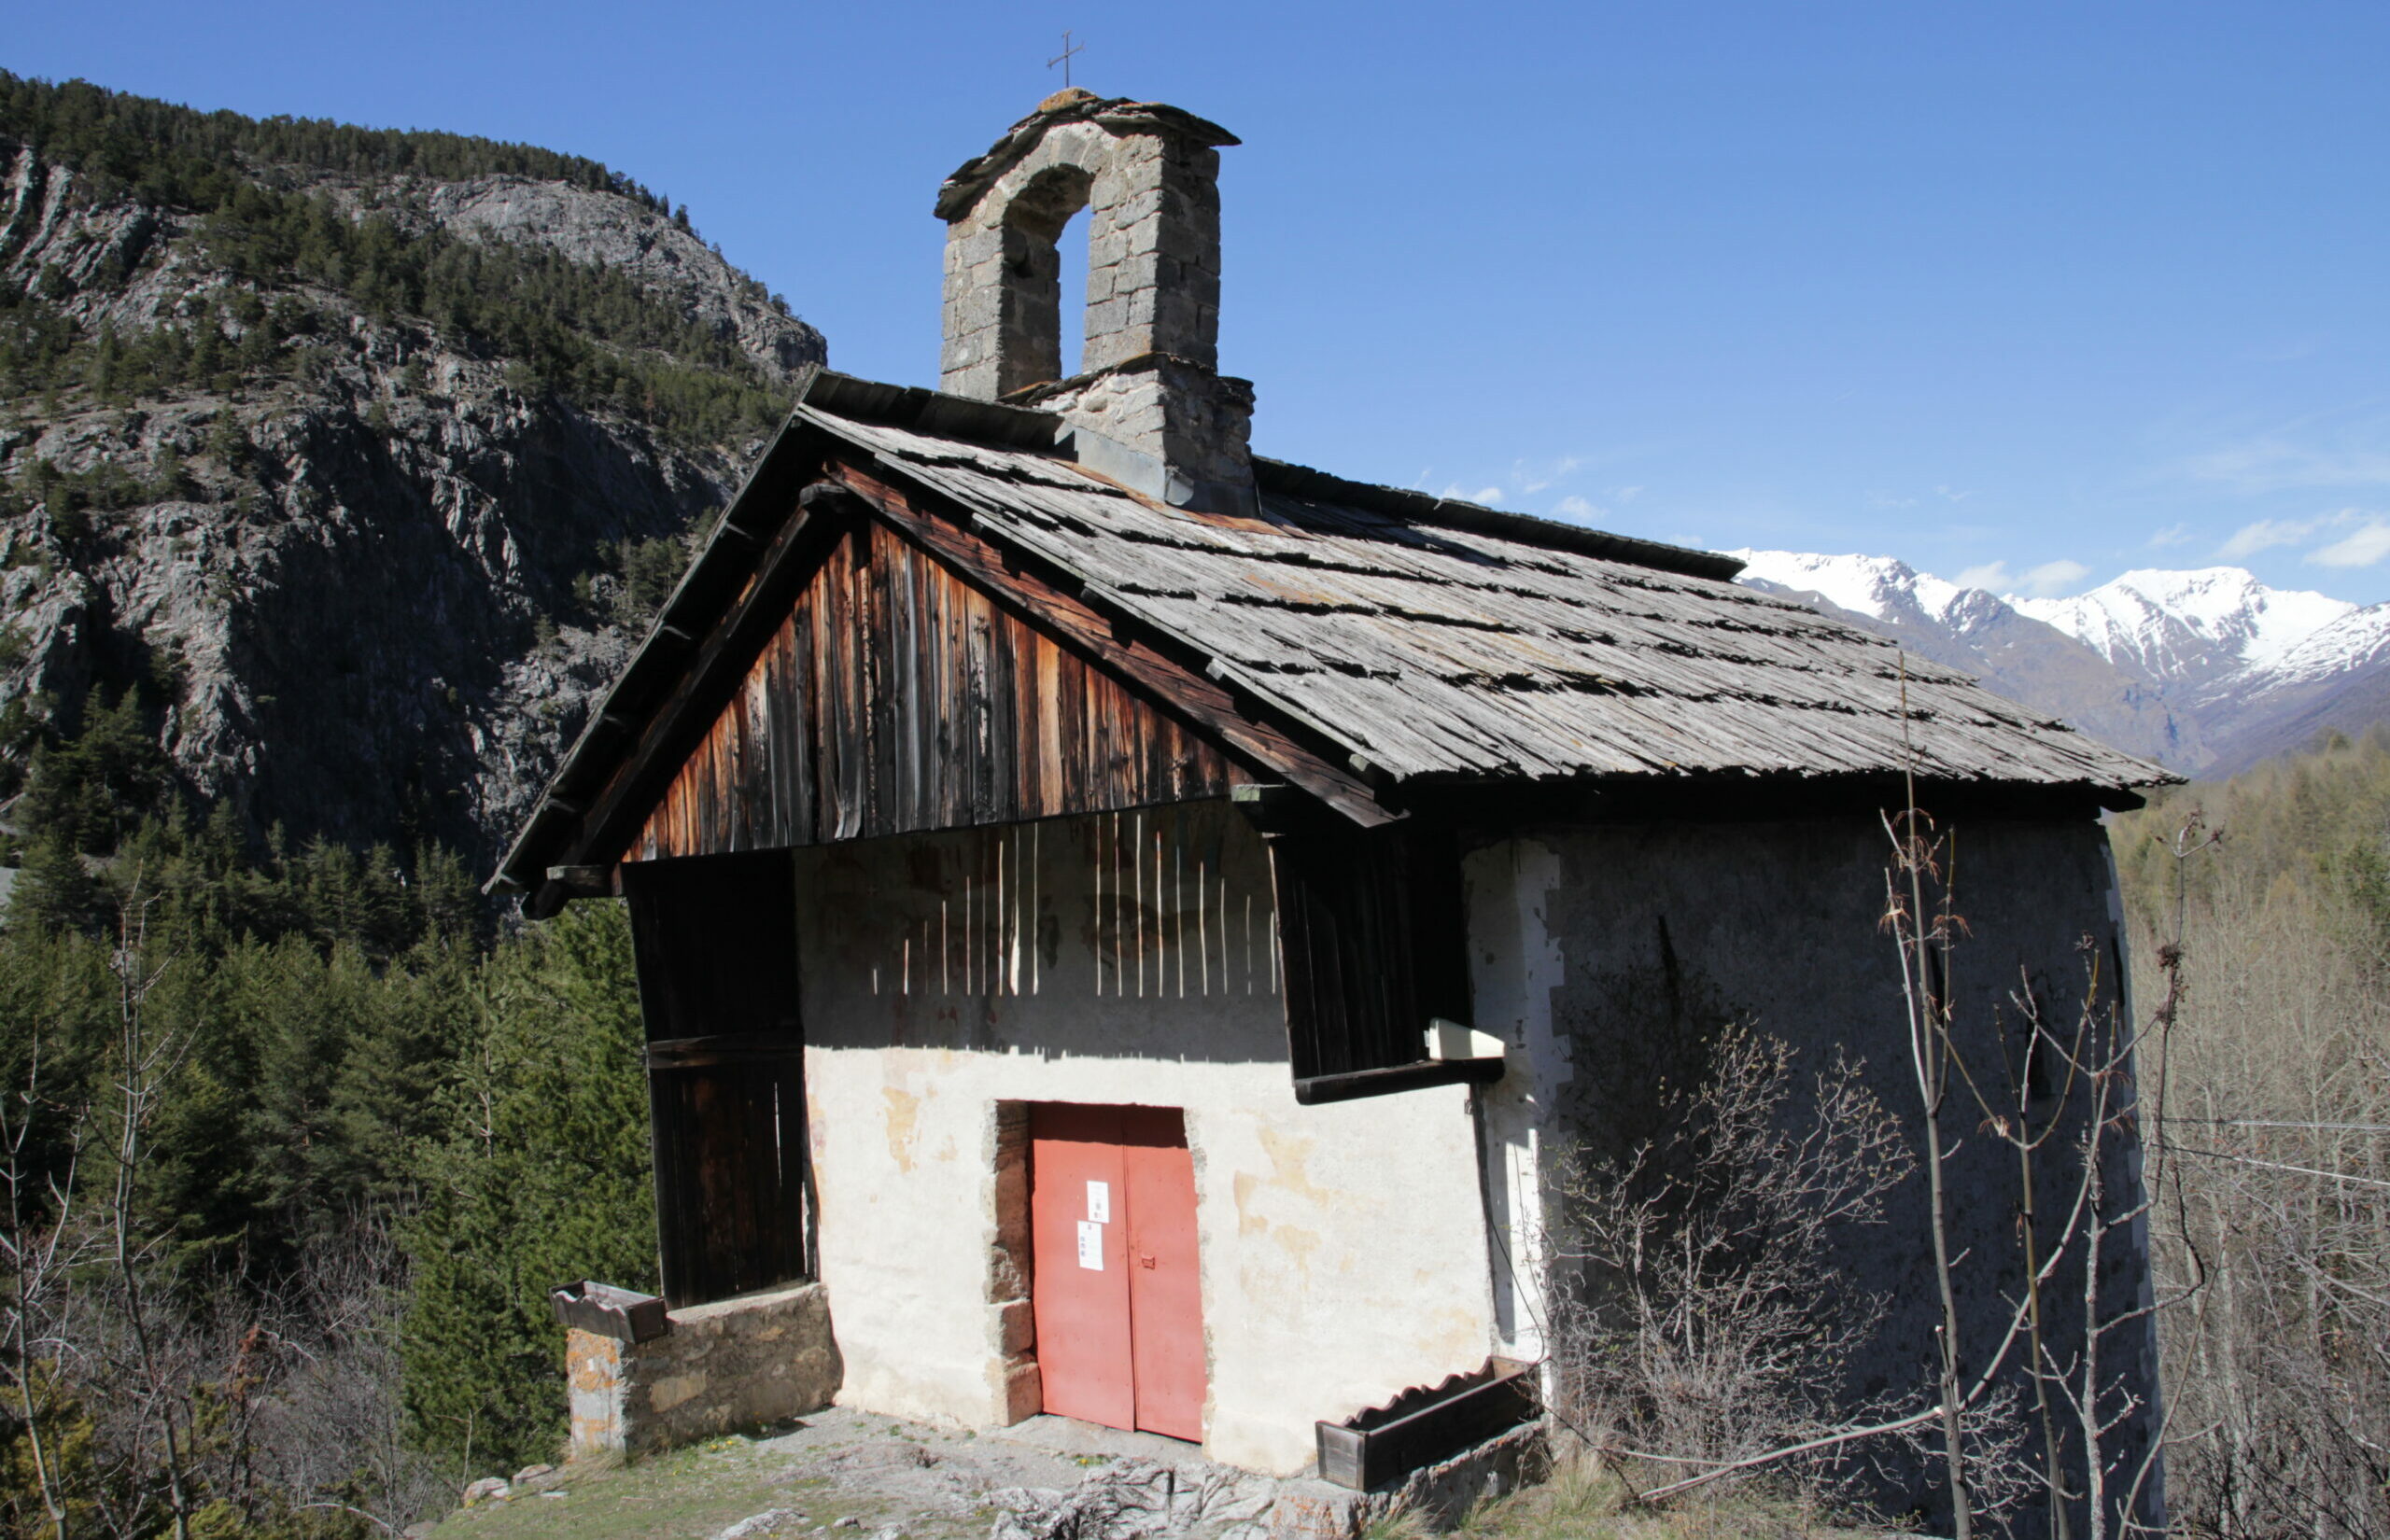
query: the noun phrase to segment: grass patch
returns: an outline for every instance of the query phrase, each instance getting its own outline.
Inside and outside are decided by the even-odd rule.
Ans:
[[[1849,1529],[1812,1500],[1748,1485],[1714,1497],[1694,1498],[1651,1509],[1633,1505],[1625,1483],[1596,1461],[1581,1454],[1562,1455],[1550,1480],[1471,1507],[1452,1533],[1468,1540],[1862,1540],[1885,1534],[1883,1529]],[[1428,1529],[1413,1514],[1397,1514],[1372,1523],[1363,1540],[1427,1540]]]
[[[788,1475],[789,1460],[769,1455],[744,1438],[730,1437],[623,1465],[582,1471],[569,1465],[555,1497],[530,1492],[451,1513],[435,1530],[436,1540],[659,1540],[663,1537],[701,1537],[775,1506],[802,1509],[808,1528],[854,1516],[861,1525],[853,1533],[868,1536],[878,1526],[884,1505],[863,1492],[831,1491],[826,1477]]]

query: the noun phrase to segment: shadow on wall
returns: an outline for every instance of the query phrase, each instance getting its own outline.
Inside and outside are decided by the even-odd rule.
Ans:
[[[818,1048],[940,1048],[996,1053],[1248,1063],[1284,1061],[1286,1052],[1272,886],[1260,836],[1224,801],[1206,801],[996,827],[852,842],[797,850],[799,955],[808,1044]]]
[[[1662,1131],[1669,1094],[1702,1085],[1722,1029],[1735,1023],[1790,1048],[1791,1093],[1773,1115],[1789,1128],[1813,1118],[1838,1053],[1856,1067],[1856,1084],[1890,1114],[1890,1136],[1921,1161],[1924,1132],[1894,942],[1881,928],[1889,852],[1881,827],[1857,818],[1730,825],[1613,826],[1556,831],[1551,929],[1567,968],[1552,996],[1553,1020],[1579,1073],[1557,1090],[1554,1136],[1598,1171]],[[1947,987],[1959,1055],[1990,1096],[2027,1099],[2040,1117],[2053,1098],[2048,1071],[2022,1053],[2026,1004],[2062,1024],[2082,1009],[2116,1009],[2119,960],[2103,831],[2096,822],[2018,819],[1953,825],[1955,909],[1967,926],[1952,951]],[[1928,1183],[1916,1176],[1885,1192],[1882,1222],[1834,1235],[1830,1263],[1848,1295],[1885,1301],[1881,1328],[1839,1365],[1843,1407],[1916,1403],[1935,1382],[1940,1315]],[[1975,1375],[2008,1338],[2022,1267],[2017,1155],[1990,1133],[1966,1085],[1954,1078],[1944,1117],[1947,1228],[1964,1375]],[[2035,1212],[2063,1216],[2079,1178],[2063,1153],[2080,1148],[2082,1110],[2067,1115],[2032,1167]],[[1936,1518],[1936,1479],[1914,1450],[1878,1447],[1877,1502]],[[2042,1295],[2048,1341],[2081,1341],[2084,1283],[2078,1249],[2061,1257]],[[2023,1435],[2033,1388],[2012,1345],[1985,1418],[1993,1443]],[[2102,1298],[2135,1298],[2146,1263],[2138,1247],[2112,1245],[2102,1258]],[[2103,1367],[2131,1386],[2155,1382],[2147,1345],[2114,1333]],[[2102,1145],[2110,1202],[2130,1207],[2141,1180],[2121,1139]]]
[[[1708,1076],[1720,1033],[1736,1023],[1765,1028],[1755,1009],[1727,1000],[1703,973],[1689,973],[1673,943],[1667,918],[1662,914],[1652,922],[1656,961],[1602,973],[1584,991],[1568,990],[1554,1026],[1580,1045],[1579,1063],[1600,1063],[1603,1073],[1573,1077],[1554,1096],[1556,1122],[1574,1141],[1579,1158],[1593,1169],[1617,1165],[1663,1134],[1668,1115],[1667,1092],[1701,1085]]]

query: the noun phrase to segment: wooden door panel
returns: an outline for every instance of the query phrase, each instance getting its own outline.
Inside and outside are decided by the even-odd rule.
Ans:
[[[1268,836],[1285,972],[1290,1063],[1297,1082],[1414,1065],[1426,1059],[1424,1033],[1432,1017],[1469,1020],[1470,1004],[1457,842],[1450,827],[1417,818],[1366,832],[1330,816]]]
[[[801,1042],[794,875],[788,850],[626,863],[620,869],[632,923],[635,959],[647,1036],[652,1043],[732,1033],[777,1033]]]
[[[1136,1426],[1129,1293],[1122,1209],[1126,1201],[1119,1108],[1053,1104],[1031,1109],[1032,1296],[1045,1411],[1126,1430]],[[1081,1223],[1097,1224],[1096,1245],[1084,1263],[1081,1253]],[[1110,1212],[1110,1221],[1090,1221],[1090,1183],[1103,1184],[1097,1207]]]
[[[678,1309],[807,1276],[803,1072],[794,876],[786,850],[626,864],[621,871],[629,910],[646,1034],[661,1270],[665,1297]]]
[[[651,1067],[650,1085],[655,1129],[655,1171],[666,1297],[677,1308],[732,1295],[805,1277],[802,1074],[800,1061],[791,1057],[725,1066]]]
[[[1123,1161],[1128,1218],[1126,1246],[1137,1429],[1201,1442],[1206,1386],[1206,1366],[1197,1238],[1196,1191],[1183,1113],[1175,1109],[1132,1108],[1123,1109]]]

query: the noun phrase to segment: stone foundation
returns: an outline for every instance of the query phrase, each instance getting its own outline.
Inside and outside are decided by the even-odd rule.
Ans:
[[[757,1293],[671,1312],[669,1334],[637,1344],[576,1327],[569,1329],[567,1347],[570,1411],[570,1459],[636,1457],[731,1433],[779,1423],[830,1404],[840,1384],[844,1367],[832,1334],[825,1289],[816,1282]]]
[[[1441,1463],[1415,1471],[1394,1491],[1369,1494],[1368,1505],[1372,1515],[1404,1511],[1419,1514],[1429,1529],[1441,1532],[1456,1526],[1473,1505],[1514,1492],[1548,1477],[1551,1472],[1550,1443],[1543,1421],[1525,1424]]]

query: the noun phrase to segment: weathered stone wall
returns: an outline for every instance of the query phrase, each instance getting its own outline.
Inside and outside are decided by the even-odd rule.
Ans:
[[[1078,441],[1074,450],[1079,462],[1136,490],[1182,507],[1219,502],[1209,488],[1251,486],[1250,429],[1255,399],[1251,382],[1198,369],[1163,355],[1150,355],[1103,373],[1079,375],[1021,398],[1023,403],[1057,413],[1072,425],[1132,452],[1137,460],[1106,455],[1104,443]]]
[[[1220,264],[1218,152],[1225,132],[1170,109],[1099,101],[1076,91],[1051,98],[998,149],[996,161],[976,161],[949,185],[941,388],[956,395],[1044,406],[1081,429],[1080,461],[1140,491],[1176,504],[1230,510],[1250,502],[1252,384],[1216,373]],[[1061,328],[1059,235],[1082,207],[1089,212],[1089,272],[1080,372],[1061,380]]]
[[[986,1426],[1033,1411],[1033,1332],[1020,1270],[1029,1263],[1017,1218],[1025,1198],[1017,1104],[1042,1100],[1182,1107],[1195,1169],[1209,1393],[1203,1449],[1216,1459],[1275,1476],[1309,1467],[1315,1419],[1340,1420],[1410,1387],[1483,1365],[1491,1328],[1483,1218],[1466,1086],[1305,1109],[1294,1101],[1276,986],[1269,880],[1259,838],[1222,802],[985,832],[914,836],[798,851],[810,1148],[819,1198],[819,1273],[837,1296],[845,1406]]]
[[[1497,1312],[1503,1352],[1526,1359],[1541,1354],[1533,1280],[1555,1161],[1573,1148],[1598,1159],[1648,1134],[1658,1088],[1699,1075],[1702,1044],[1718,1027],[1737,1019],[1792,1044],[1805,1081],[1841,1049],[1864,1061],[1868,1086],[1901,1118],[1912,1150],[1922,1146],[1897,958],[1879,926],[1885,893],[1886,836],[1872,819],[1855,817],[1769,823],[1554,828],[1484,844],[1467,860],[1478,1025],[1509,1040],[1511,1071],[1486,1098],[1488,1198],[1497,1239]],[[2017,1024],[2011,992],[2030,987],[2060,1022],[2072,1024],[2096,962],[2102,1008],[2114,1003],[2123,945],[2103,829],[2088,819],[2069,822],[1981,821],[1955,826],[1956,904],[1969,927],[1956,952],[1953,998],[1962,1050],[1979,1073],[2004,1086],[1996,1023]],[[1922,1175],[1894,1190],[1888,1224],[1851,1233],[1839,1261],[1854,1288],[1889,1295],[1891,1312],[1873,1347],[1851,1365],[1846,1396],[1917,1399],[1930,1385],[1939,1316]],[[2018,1269],[2017,1157],[1979,1130],[1981,1116],[1961,1087],[1947,1136],[1963,1141],[1947,1169],[1965,1361],[1978,1373],[2011,1320]],[[2138,1231],[2112,1235],[2102,1286],[2110,1311],[2131,1307],[2149,1284]],[[2147,1397],[2156,1390],[2154,1342],[2138,1331],[2113,1344],[2103,1367]],[[2080,1267],[2065,1271],[2045,1294],[2052,1342],[2081,1341]],[[2061,1136],[2041,1152],[2040,1211],[2062,1213],[2075,1185]],[[1933,1506],[1931,1474],[1894,1459],[1889,1502]],[[2110,1204],[2127,1208],[2139,1186],[2138,1155],[2111,1140]],[[2116,1435],[2122,1452],[2149,1432],[2146,1415]],[[2031,1387],[2011,1376],[2027,1407]]]
[[[1127,132],[1089,121],[1048,126],[1034,147],[949,225],[945,264],[942,390],[988,400],[1061,376],[1058,239],[1066,222],[1083,207],[1089,209],[1089,274],[1081,370],[1091,373],[1150,353],[1167,354],[1205,369],[1216,368],[1220,259],[1217,150],[1163,132]]]
[[[831,1404],[842,1379],[842,1365],[831,1327],[827,1291],[816,1282],[756,1293],[673,1311],[669,1334],[637,1345],[574,1327],[567,1332],[571,1458],[643,1455],[734,1432],[778,1423]]]

